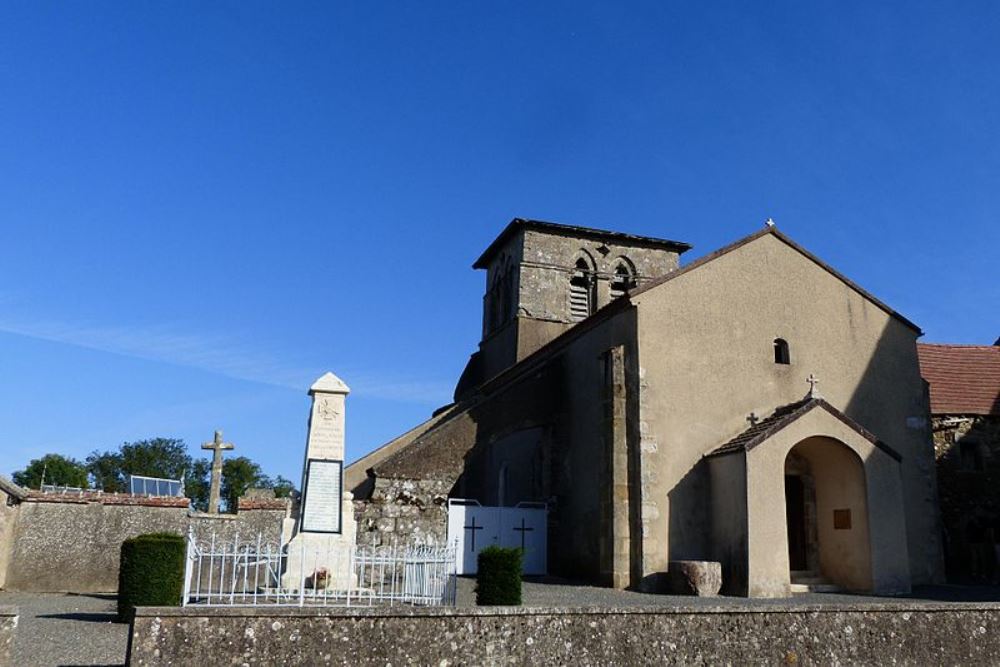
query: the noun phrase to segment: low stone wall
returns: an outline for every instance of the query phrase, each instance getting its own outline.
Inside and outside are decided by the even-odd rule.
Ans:
[[[202,663],[207,654],[218,664],[270,665],[346,664],[350,665],[459,664],[506,665],[537,664],[605,665],[720,664],[872,664],[891,661],[895,664],[998,664],[1000,658],[1000,604],[945,604],[889,603],[851,606],[728,606],[722,607],[582,609],[514,608],[379,610],[296,608],[139,608],[133,622],[129,650],[130,665],[181,665]]]
[[[201,538],[215,533],[219,541],[233,541],[238,537],[249,540],[260,532],[277,543],[285,509],[265,509],[245,511],[235,515],[210,515],[190,513],[186,499],[85,494],[77,496],[29,496],[16,507],[17,513],[4,587],[10,590],[83,593],[116,591],[120,548],[125,539],[149,532],[171,532],[187,534],[190,525]]]
[[[17,608],[12,606],[0,606],[0,665],[8,665],[12,664],[12,658],[15,633],[19,620]]]
[[[19,506],[0,488],[0,588],[4,588],[6,584],[6,575],[14,543],[16,528],[16,522]]]
[[[355,502],[355,516],[358,527],[357,534],[357,544],[364,546],[375,546],[394,544],[444,544],[447,540],[447,497],[452,484],[434,480],[420,480],[377,478],[370,499]]]

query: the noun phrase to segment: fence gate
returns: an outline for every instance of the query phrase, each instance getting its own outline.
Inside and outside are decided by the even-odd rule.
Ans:
[[[525,575],[543,575],[547,573],[547,512],[544,503],[520,503],[514,507],[498,507],[482,506],[475,500],[449,499],[448,530],[448,543],[457,543],[457,574],[475,574],[477,570],[477,558],[479,551],[488,546],[518,547],[524,550],[523,564]]]

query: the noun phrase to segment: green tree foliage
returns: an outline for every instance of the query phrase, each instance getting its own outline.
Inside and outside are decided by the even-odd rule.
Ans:
[[[221,495],[226,504],[227,512],[235,512],[238,506],[238,498],[245,494],[249,488],[272,488],[272,482],[262,471],[260,465],[243,456],[226,459],[223,464]]]
[[[286,498],[290,497],[295,488],[292,482],[280,475],[277,475],[271,482],[270,487],[274,490],[275,498]]]
[[[116,451],[94,451],[87,458],[85,464],[54,454],[32,461],[26,469],[14,473],[14,481],[23,486],[38,488],[43,467],[46,471],[45,482],[58,485],[87,487],[88,473],[96,488],[111,492],[128,492],[128,476],[133,475],[184,480],[185,491],[195,509],[204,511],[207,507],[210,489],[211,460],[207,458],[192,459],[183,440],[170,438],[153,438],[124,444]],[[239,499],[251,487],[273,489],[277,498],[289,497],[294,490],[292,482],[279,475],[272,479],[263,472],[259,464],[246,457],[224,458],[221,491],[221,496],[227,510],[235,513]]]
[[[192,460],[182,439],[155,438],[123,444],[118,451],[93,452],[86,460],[88,470],[93,477],[97,487],[109,492],[128,492],[127,479],[129,474],[172,479],[179,479],[192,469]]]
[[[194,509],[200,511],[207,511],[210,488],[211,460],[202,458],[193,460],[191,469],[185,475],[185,489],[187,497],[191,499]]]
[[[82,462],[56,454],[48,454],[40,458],[32,460],[25,469],[13,473],[12,478],[15,483],[25,488],[38,489],[42,483],[44,474],[44,483],[61,486],[88,488],[88,471]]]

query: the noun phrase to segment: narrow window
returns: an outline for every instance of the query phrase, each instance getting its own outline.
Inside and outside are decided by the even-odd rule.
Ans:
[[[635,280],[629,266],[623,260],[615,268],[610,285],[610,294],[612,299],[616,299],[624,295],[635,286]]]
[[[581,321],[590,315],[593,311],[593,274],[587,262],[582,258],[577,261],[576,266],[570,281],[570,320],[575,321]]]
[[[778,338],[774,340],[773,346],[774,352],[774,363],[786,365],[790,364],[790,356],[788,343],[783,339]]]

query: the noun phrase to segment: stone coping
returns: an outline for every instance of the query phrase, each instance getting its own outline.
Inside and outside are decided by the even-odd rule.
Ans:
[[[820,604],[768,603],[758,604],[600,607],[431,607],[415,608],[393,607],[307,607],[272,605],[253,607],[192,606],[186,607],[138,607],[135,612],[136,617],[221,617],[345,617],[380,618],[575,615],[667,615],[825,613],[856,612],[873,613],[975,611],[1000,611],[1000,602],[942,602],[910,600],[866,603],[842,603]]]
[[[0,605],[0,617],[15,617],[19,616],[19,611],[17,606],[11,605]]]

